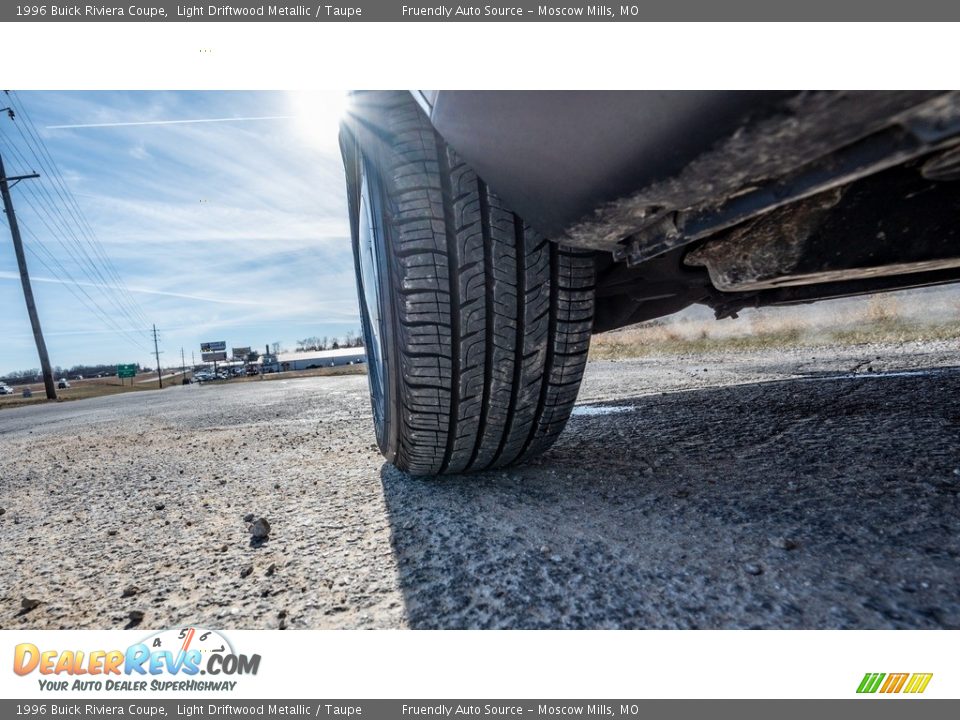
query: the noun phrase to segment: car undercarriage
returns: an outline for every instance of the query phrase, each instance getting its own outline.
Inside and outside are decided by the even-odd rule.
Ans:
[[[907,110],[871,124],[861,117],[859,134],[827,124],[825,116],[811,119],[819,137],[799,139],[783,118],[754,132],[763,134],[750,139],[754,149],[734,178],[718,185],[707,178],[733,169],[734,149],[722,147],[683,172],[686,177],[639,194],[599,213],[593,228],[588,221],[571,228],[571,236],[594,245],[610,241],[612,228],[644,205],[642,225],[618,241],[609,258],[599,258],[596,331],[606,330],[668,314],[697,302],[713,307],[718,318],[733,316],[742,308],[801,303],[822,299],[960,281],[960,184],[960,94],[939,94]],[[815,159],[787,168],[805,155],[789,152],[790,143],[830,149]],[[786,147],[775,159],[759,150],[758,142],[771,147],[778,136]],[[888,101],[867,107],[880,117],[891,110]],[[689,193],[699,185],[703,191],[695,199]]]
[[[661,92],[594,93],[442,92],[427,98],[435,126],[518,213],[557,242],[597,251],[596,332],[667,315],[697,302],[713,307],[718,317],[734,316],[742,308],[796,303],[960,280],[960,244],[955,223],[960,195],[960,93],[931,91]],[[543,132],[543,117],[556,117],[549,135]]]

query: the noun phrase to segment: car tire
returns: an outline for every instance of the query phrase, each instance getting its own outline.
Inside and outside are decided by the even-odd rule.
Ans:
[[[567,249],[541,237],[508,208],[435,132],[424,113],[406,92],[365,93],[355,115],[360,117],[343,136],[357,281],[377,443],[384,456],[400,469],[416,476],[481,471],[525,460],[549,448],[565,426],[575,401],[586,363],[593,318],[594,267],[592,253]]]

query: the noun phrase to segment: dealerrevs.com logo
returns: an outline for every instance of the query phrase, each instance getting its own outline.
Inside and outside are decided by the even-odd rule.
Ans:
[[[197,627],[186,627],[160,632],[122,650],[42,649],[31,643],[22,643],[15,646],[13,671],[22,678],[36,673],[40,689],[46,691],[118,691],[122,692],[163,691],[233,691],[238,683],[233,677],[257,674],[261,659],[259,654],[237,654],[228,640],[218,632]]]
[[[868,673],[864,675],[856,691],[859,694],[871,694],[875,693],[888,694],[904,693],[909,694],[919,694],[924,692],[933,677],[933,673]]]

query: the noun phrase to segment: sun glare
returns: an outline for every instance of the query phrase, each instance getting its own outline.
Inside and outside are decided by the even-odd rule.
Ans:
[[[347,109],[348,97],[346,91],[299,91],[290,93],[289,100],[291,113],[294,117],[298,133],[309,146],[322,150],[337,150],[338,143],[339,124]]]

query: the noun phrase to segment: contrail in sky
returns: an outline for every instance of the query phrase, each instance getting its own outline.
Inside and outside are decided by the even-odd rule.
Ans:
[[[261,305],[259,301],[219,298],[202,296],[190,294],[157,290],[135,287],[126,287],[129,291],[139,293],[166,296],[207,302],[236,305]],[[34,282],[82,286],[103,289],[122,289],[112,285],[83,281],[67,281],[57,278],[34,276],[30,279]],[[10,280],[19,279],[19,274],[6,271],[0,271],[0,280]]]
[[[292,119],[296,116],[279,116],[241,117],[208,118],[169,120],[135,121],[122,122],[75,124],[45,126],[47,129],[66,129],[99,128],[163,125],[234,122],[282,120]]]

